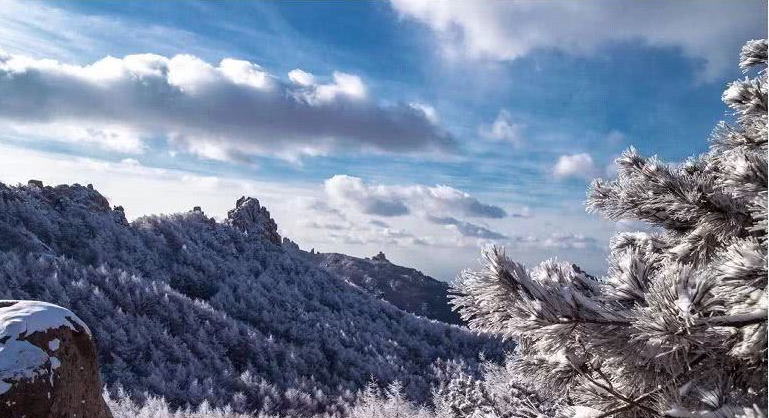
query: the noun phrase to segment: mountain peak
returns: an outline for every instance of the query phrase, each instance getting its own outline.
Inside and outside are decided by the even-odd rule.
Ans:
[[[271,217],[269,211],[259,203],[257,198],[243,196],[236,201],[236,207],[228,212],[226,223],[248,234],[257,234],[262,236],[277,245],[281,245],[281,238],[277,231],[277,224]]]
[[[371,258],[374,261],[389,262],[385,255],[381,250],[380,252]]]

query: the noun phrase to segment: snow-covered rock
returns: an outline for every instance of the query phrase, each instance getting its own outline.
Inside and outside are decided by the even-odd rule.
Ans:
[[[33,418],[82,417],[107,418],[111,416],[102,396],[95,348],[88,327],[69,310],[46,302],[5,300],[0,302],[0,416]]]
[[[261,206],[259,202],[256,198],[244,196],[237,200],[235,208],[229,211],[226,222],[236,228],[249,234],[255,234],[265,238],[276,245],[281,245],[281,238],[277,231],[277,224],[271,217],[269,212],[266,208]]]

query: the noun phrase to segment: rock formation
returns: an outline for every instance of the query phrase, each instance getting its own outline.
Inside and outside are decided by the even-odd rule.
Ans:
[[[371,258],[374,261],[389,262],[384,253],[380,251],[379,253]]]
[[[0,417],[52,418],[78,417],[101,418],[112,418],[111,414],[102,396],[102,386],[99,375],[96,350],[89,329],[80,319],[67,309],[49,303],[34,301],[0,301]]]
[[[255,198],[242,196],[236,203],[236,207],[228,212],[226,223],[250,235],[257,234],[264,237],[276,245],[281,246],[281,238],[277,231],[277,223],[272,219],[268,210],[260,205],[259,201]]]

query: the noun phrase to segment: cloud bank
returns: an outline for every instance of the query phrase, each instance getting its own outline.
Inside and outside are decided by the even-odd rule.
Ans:
[[[292,159],[307,155],[323,155],[335,151],[362,151],[396,153],[432,152],[443,153],[455,150],[456,140],[436,124],[436,118],[421,108],[405,103],[383,105],[371,96],[363,80],[355,75],[335,71],[326,82],[299,69],[289,72],[288,81],[280,80],[255,63],[227,58],[214,65],[191,55],[177,55],[170,58],[152,54],[130,55],[120,58],[107,57],[89,65],[80,66],[0,52],[0,124],[18,133],[51,131],[60,133],[63,140],[90,141],[105,148],[123,152],[142,152],[148,138],[166,138],[171,146],[206,158],[233,161],[247,160],[254,155],[269,155]]]
[[[526,55],[537,49],[557,49],[576,54],[590,54],[603,45],[624,41],[640,40],[652,46],[679,48],[688,57],[704,61],[704,77],[709,80],[730,68],[735,58],[732,54],[748,39],[764,36],[766,29],[766,2],[757,0],[723,1],[606,1],[468,1],[390,0],[393,7],[403,16],[422,22],[435,32],[444,51],[449,56],[475,59],[512,60]]]
[[[483,203],[469,194],[445,185],[439,185],[432,187],[420,185],[373,185],[365,184],[360,178],[344,175],[336,175],[324,182],[325,193],[339,206],[351,207],[365,214],[389,217],[409,214],[414,210],[422,211],[433,214],[438,213],[452,213],[465,216],[498,219],[507,216],[506,212],[498,206]]]

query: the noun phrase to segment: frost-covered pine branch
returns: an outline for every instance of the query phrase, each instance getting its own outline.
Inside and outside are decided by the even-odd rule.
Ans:
[[[503,249],[489,248],[484,252],[485,270],[463,272],[459,277],[452,302],[472,328],[498,333],[521,342],[521,355],[512,366],[543,393],[567,398],[576,408],[571,412],[596,416],[649,417],[658,416],[766,416],[767,389],[767,40],[749,41],[742,50],[740,66],[746,72],[757,66],[762,67],[753,77],[731,83],[721,99],[734,111],[735,124],[721,123],[714,129],[710,152],[674,166],[653,158],[642,158],[633,147],[617,159],[618,175],[615,181],[594,180],[588,194],[587,209],[614,220],[633,219],[644,221],[656,227],[652,233],[620,233],[611,240],[608,274],[597,280],[569,263],[547,261],[531,270],[507,258]]]

